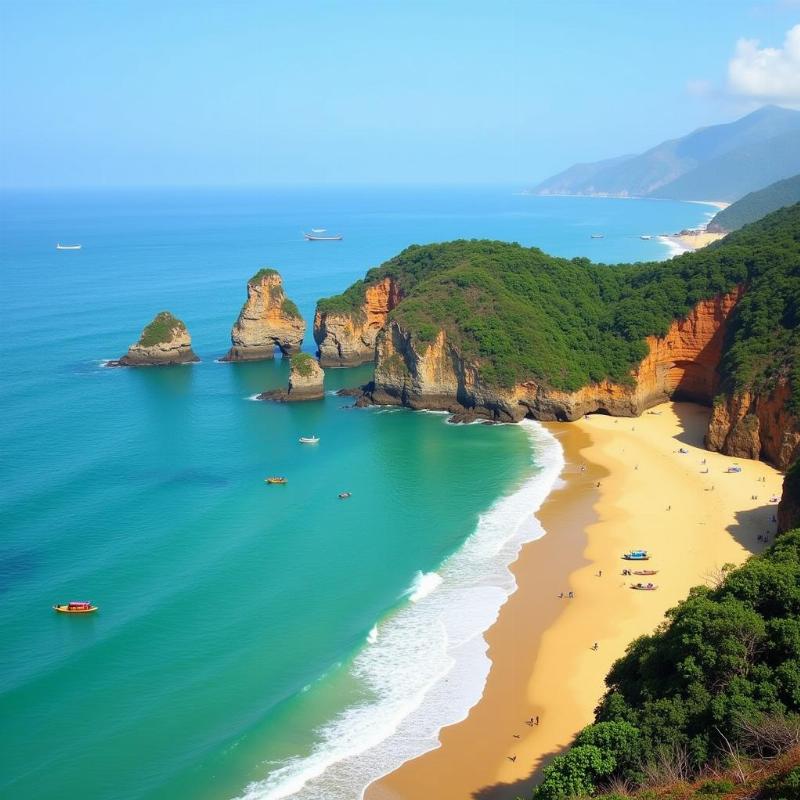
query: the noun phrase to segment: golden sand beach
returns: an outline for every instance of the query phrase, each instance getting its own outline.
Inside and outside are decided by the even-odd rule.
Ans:
[[[513,569],[519,585],[486,635],[492,665],[482,697],[465,720],[440,732],[441,747],[409,762],[367,788],[367,800],[468,800],[504,800],[528,795],[537,773],[550,758],[567,746],[578,731],[593,719],[594,709],[604,690],[604,676],[634,638],[656,629],[666,611],[686,596],[692,586],[713,580],[724,563],[740,563],[764,546],[758,536],[775,533],[773,497],[780,495],[782,476],[763,462],[734,459],[704,450],[702,442],[709,410],[693,404],[668,403],[635,419],[594,415],[579,422],[547,425],[564,446],[566,461],[562,487],[553,492],[537,514],[548,534],[524,547]],[[620,556],[631,548],[648,548],[653,558],[643,566],[624,561]],[[653,579],[622,576],[623,568],[659,570]],[[636,580],[653,581],[659,589],[645,592],[630,589]],[[742,473],[725,472],[734,462],[742,465]]]

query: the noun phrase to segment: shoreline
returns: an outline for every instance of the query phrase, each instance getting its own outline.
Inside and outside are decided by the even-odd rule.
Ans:
[[[412,800],[433,795],[442,800],[506,800],[527,795],[542,765],[567,746],[582,727],[592,721],[594,707],[604,691],[604,675],[635,637],[652,631],[672,607],[725,562],[740,563],[763,547],[756,535],[776,527],[768,522],[775,509],[766,499],[780,492],[781,474],[764,463],[739,459],[745,470],[736,476],[723,473],[736,459],[706,451],[701,443],[709,410],[692,404],[668,403],[637,419],[621,419],[598,415],[567,425],[552,422],[546,426],[564,446],[566,466],[562,472],[562,486],[553,490],[536,514],[548,535],[525,545],[511,568],[519,588],[508,599],[486,637],[491,667],[482,696],[465,720],[439,731],[440,747],[414,759],[367,787],[365,800]],[[659,570],[656,592],[633,592],[621,574],[621,553],[633,547],[648,547],[654,556],[647,566]],[[574,600],[558,598],[560,592],[575,591]],[[524,721],[539,715],[540,726],[528,726]],[[706,459],[710,473],[702,473],[701,459]],[[654,498],[652,480],[658,480],[658,495]]]
[[[374,624],[366,638],[366,646],[355,655],[347,672],[375,694],[375,700],[350,705],[317,729],[319,744],[304,756],[286,760],[264,778],[247,784],[236,800],[274,800],[291,797],[301,800],[322,797],[348,799],[362,796],[368,785],[438,746],[438,731],[462,721],[480,699],[491,665],[484,636],[519,585],[511,568],[526,544],[543,538],[546,532],[531,510],[539,508],[559,483],[564,464],[564,450],[558,438],[541,423],[528,420],[519,424],[528,440],[530,462],[520,481],[479,515],[475,530],[435,571],[418,573],[402,597],[407,601]],[[412,413],[441,415],[441,424],[449,424],[449,412],[422,410]],[[419,659],[424,661],[411,675],[406,666]]]

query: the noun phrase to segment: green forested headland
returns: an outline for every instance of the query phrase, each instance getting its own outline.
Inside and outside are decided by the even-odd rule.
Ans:
[[[716,214],[707,227],[710,232],[725,232],[737,230],[745,225],[756,221],[776,210],[800,202],[800,174],[772,184],[760,190],[748,194]]]
[[[389,275],[396,280],[404,298],[389,316],[401,324],[423,345],[443,329],[452,343],[477,364],[482,379],[488,384],[506,388],[529,378],[557,389],[574,390],[605,378],[622,383],[631,381],[630,372],[647,352],[645,337],[664,334],[673,320],[686,314],[697,302],[745,284],[747,292],[730,321],[722,372],[725,392],[744,387],[764,388],[783,375],[790,376],[799,398],[797,375],[800,309],[800,204],[781,210],[707,248],[668,261],[612,265],[597,264],[581,258],[563,260],[516,244],[478,240],[410,247],[377,268],[340,295],[320,301],[318,310],[359,315],[366,288]]]

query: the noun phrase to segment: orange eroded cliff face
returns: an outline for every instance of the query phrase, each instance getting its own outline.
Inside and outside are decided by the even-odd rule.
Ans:
[[[314,321],[314,337],[319,349],[320,363],[324,366],[350,366],[375,360],[375,346],[377,335],[386,325],[388,315],[400,301],[401,293],[394,278],[387,277],[379,282],[367,287],[363,305],[356,313],[321,311],[317,309]]]
[[[719,378],[718,367],[721,359],[727,319],[744,293],[738,286],[734,291],[698,303],[687,316],[672,323],[666,335],[662,337],[647,337],[649,352],[634,373],[639,404],[645,407],[672,397],[710,403],[717,391]]]
[[[714,403],[705,444],[711,449],[735,456],[767,460],[786,470],[794,460],[800,456],[800,426],[796,417],[789,412],[790,387],[787,380],[781,378],[772,390],[765,394],[760,395],[747,391],[740,392]]]

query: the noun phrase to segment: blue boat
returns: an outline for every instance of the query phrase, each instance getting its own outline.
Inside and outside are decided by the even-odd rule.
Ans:
[[[623,559],[633,561],[642,561],[649,560],[650,556],[646,550],[632,550],[622,556]]]

